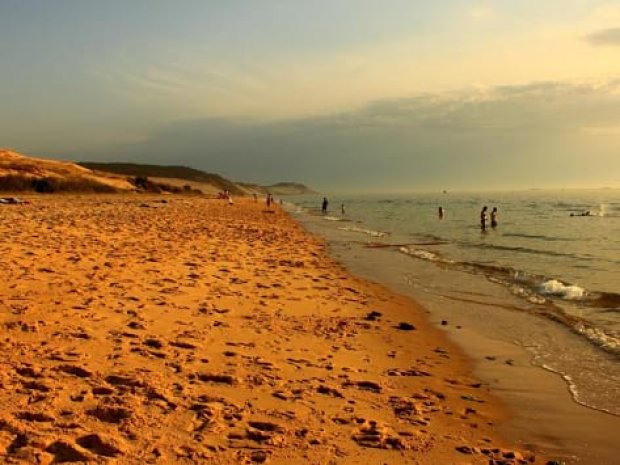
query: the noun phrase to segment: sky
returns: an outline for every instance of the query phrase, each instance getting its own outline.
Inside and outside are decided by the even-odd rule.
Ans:
[[[246,182],[301,181],[326,192],[620,186],[620,0],[310,0],[0,0],[0,146],[36,156],[87,161],[118,161],[187,165]]]

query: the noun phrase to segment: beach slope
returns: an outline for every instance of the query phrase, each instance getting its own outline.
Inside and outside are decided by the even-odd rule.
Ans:
[[[234,204],[201,198],[114,196],[33,197],[28,205],[2,206],[0,229],[0,325],[2,329],[0,375],[0,462],[42,464],[72,462],[140,464],[255,463],[294,464],[518,464],[546,462],[526,451],[513,449],[494,432],[504,413],[485,387],[470,375],[470,362],[437,330],[427,325],[425,313],[415,302],[351,275],[327,256],[324,243],[308,234],[281,210],[266,211],[262,203],[242,199]]]

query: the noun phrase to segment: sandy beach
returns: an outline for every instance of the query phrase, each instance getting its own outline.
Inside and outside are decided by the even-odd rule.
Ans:
[[[473,375],[471,363],[444,333],[428,324],[425,311],[415,302],[348,273],[326,254],[326,245],[300,228],[282,209],[267,213],[262,202],[235,199],[235,204],[195,197],[119,195],[100,196],[33,197],[30,205],[2,206],[0,230],[0,323],[2,327],[0,385],[0,463],[43,464],[74,462],[134,464],[259,463],[288,464],[504,464],[547,463],[543,458],[504,441],[496,431],[506,418],[505,409]]]

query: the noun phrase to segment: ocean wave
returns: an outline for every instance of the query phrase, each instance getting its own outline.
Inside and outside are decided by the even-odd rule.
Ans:
[[[495,244],[485,244],[461,242],[459,244],[465,247],[473,248],[498,250],[512,252],[558,257],[567,257],[585,260],[592,260],[592,258],[587,256],[558,252],[550,250],[533,249],[533,248],[518,246],[507,246]]]
[[[384,237],[390,234],[386,232],[377,231],[369,229],[353,226],[348,226],[346,227],[339,227],[338,229],[340,230],[359,233],[368,235],[372,237]]]
[[[546,298],[534,292],[526,287],[517,284],[513,284],[508,286],[509,289],[512,294],[520,298],[524,299],[533,304],[538,305],[545,305],[548,301]],[[504,281],[490,277],[490,280],[499,284],[506,285]]]
[[[567,300],[582,300],[587,294],[584,288],[574,285],[568,285],[556,279],[551,279],[541,283],[537,291],[541,294],[561,298]]]
[[[620,357],[620,338],[597,327],[587,320],[567,313],[553,302],[579,303],[586,306],[607,308],[620,307],[620,294],[590,292],[586,289],[577,285],[566,283],[558,279],[529,274],[509,267],[487,264],[467,262],[454,262],[428,250],[408,247],[401,247],[399,251],[415,258],[444,265],[449,265],[465,271],[482,274],[491,281],[507,287],[514,295],[540,307],[535,313],[539,315],[553,320],[565,326],[572,331],[580,335],[596,346],[608,352]]]
[[[399,251],[411,256],[429,261],[455,265],[457,268],[477,274],[481,274],[496,283],[505,285],[510,288],[513,294],[523,297],[534,303],[543,303],[549,298],[571,301],[585,301],[591,294],[585,288],[556,279],[538,275],[534,275],[506,266],[473,262],[458,262],[447,259],[437,253],[422,249],[416,249],[408,247],[401,247]],[[593,295],[591,299],[587,299],[587,303],[597,302],[599,307],[603,303],[620,304],[620,295],[605,293]]]
[[[399,247],[400,252],[410,256],[429,261],[437,263],[452,264],[457,263],[446,258],[435,252],[430,251],[425,249],[415,248],[407,246]]]
[[[584,321],[580,321],[573,325],[574,331],[582,335],[599,347],[610,353],[620,356],[620,339],[610,334],[599,328],[595,327]]]
[[[329,216],[324,216],[323,219],[327,221],[343,221],[343,218],[339,217]]]
[[[528,273],[508,267],[469,263],[467,266],[476,268],[482,271],[489,279],[509,287],[513,294],[523,297],[532,303],[541,304],[547,302],[547,300],[578,301],[587,305],[595,301],[595,296],[586,289],[577,285],[564,282],[558,279]]]
[[[439,241],[446,242],[449,241],[445,238],[434,234],[426,233],[416,233],[411,235],[411,236],[422,240]]]
[[[596,347],[620,358],[620,338],[597,326],[583,317],[567,313],[556,300],[571,302],[578,301],[585,304],[589,303],[589,295],[587,291],[579,286],[567,285],[557,280],[547,280],[540,286],[536,287],[513,284],[509,285],[509,290],[515,295],[539,306],[531,311],[536,315],[556,322],[562,325],[572,332],[584,338]],[[507,284],[501,280],[490,279],[501,284]]]
[[[590,206],[588,203],[582,202],[555,202],[557,203],[552,203],[551,206],[552,207],[565,210],[578,209],[586,209]]]
[[[564,241],[574,241],[575,239],[561,237],[557,237],[541,235],[532,234],[518,233],[503,233],[503,237],[515,237],[520,238],[540,240],[549,242]]]
[[[574,285],[568,285],[558,280],[549,279],[537,286],[531,284],[515,283],[508,283],[501,279],[489,278],[494,282],[508,285],[510,291],[515,295],[539,306],[534,312],[537,315],[561,324],[574,333],[585,338],[593,345],[620,358],[620,338],[595,325],[585,318],[568,313],[558,304],[558,300],[569,303],[577,301],[581,304],[589,305],[595,297],[584,288]]]
[[[620,294],[608,292],[601,292],[597,293],[592,293],[589,300],[589,304],[595,307],[607,309],[614,311],[620,311]]]
[[[398,250],[408,255],[414,256],[419,258],[431,261],[440,261],[439,256],[432,252],[422,249],[413,249],[406,247],[402,247]]]

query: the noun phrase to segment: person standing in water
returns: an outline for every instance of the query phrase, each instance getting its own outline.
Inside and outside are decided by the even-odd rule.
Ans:
[[[345,206],[343,202],[341,205],[341,213],[344,218],[345,215]]]
[[[488,207],[486,206],[484,206],[480,214],[480,220],[481,230],[484,231],[486,230],[487,214]]]
[[[491,226],[492,228],[496,228],[498,223],[497,224],[497,219],[498,211],[497,207],[493,207],[490,217],[491,219]]]
[[[439,206],[438,209],[438,216],[440,220],[443,219],[444,215],[444,210],[442,206]]]
[[[324,197],[322,203],[322,213],[325,214],[327,213],[328,203],[328,201],[326,197]]]

